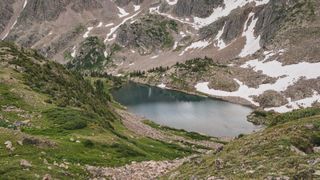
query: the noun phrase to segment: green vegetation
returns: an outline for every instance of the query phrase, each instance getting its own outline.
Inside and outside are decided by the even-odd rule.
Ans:
[[[97,71],[100,72],[108,62],[107,63],[108,59],[104,54],[106,47],[102,40],[101,40],[97,37],[88,37],[81,43],[79,48],[78,49],[79,52],[77,53],[78,55],[74,58],[67,64],[67,68],[81,72],[82,74],[86,74]],[[69,57],[68,53],[66,56]]]
[[[270,126],[274,126],[280,124],[286,123],[290,121],[293,121],[299,119],[310,117],[317,115],[320,115],[320,109],[318,108],[307,108],[305,109],[295,110],[291,112],[285,113],[284,114],[276,113],[261,111],[254,111],[251,116],[250,114],[249,121],[250,121],[256,124],[261,124]]]
[[[185,63],[181,63],[177,62],[175,66],[177,68],[187,70],[191,72],[201,72],[206,71],[210,69],[210,67],[214,66],[222,68],[226,68],[228,66],[224,65],[221,65],[214,63],[212,59],[207,57],[203,58],[196,58],[189,60],[188,59]]]
[[[189,132],[182,129],[177,129],[166,126],[162,126],[151,121],[147,120],[146,120],[143,122],[153,128],[165,131],[170,131],[177,135],[186,137],[191,139],[198,140],[210,140],[211,138],[211,137],[199,134],[200,133],[193,132]]]

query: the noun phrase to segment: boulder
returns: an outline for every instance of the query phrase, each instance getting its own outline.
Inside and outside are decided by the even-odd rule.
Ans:
[[[22,166],[24,168],[28,168],[32,167],[32,164],[26,160],[25,161],[24,159],[20,161],[20,166]]]
[[[15,149],[13,146],[11,141],[6,141],[4,144],[6,145],[6,149],[11,150],[9,151],[14,151]]]

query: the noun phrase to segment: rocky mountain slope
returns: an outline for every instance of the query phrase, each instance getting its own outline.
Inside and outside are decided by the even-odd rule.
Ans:
[[[184,88],[180,90],[201,92],[213,96],[229,100],[240,99],[243,103],[281,112],[314,105],[319,98],[319,72],[315,72],[319,65],[319,21],[320,17],[319,2],[315,0],[220,0],[211,1],[203,0],[198,1],[190,0],[151,0],[147,1],[111,0],[95,0],[89,3],[87,1],[53,0],[48,3],[43,0],[7,0],[1,2],[0,7],[2,11],[0,30],[2,39],[15,42],[23,46],[38,49],[41,54],[62,63],[69,63],[73,68],[82,70],[87,74],[93,71],[105,72],[119,76],[138,71],[147,71],[157,67],[168,67],[196,58],[211,58],[213,63],[230,67],[208,70],[208,78],[201,77],[202,72],[196,72],[197,81],[182,79],[187,87],[182,87],[169,79],[173,70],[163,74],[164,78],[153,79],[152,83],[148,74],[146,78],[138,80],[155,84],[164,84],[169,88]],[[87,38],[95,36],[98,40],[87,49],[98,49],[94,56],[91,51],[83,50]],[[228,75],[221,72],[228,68]],[[306,75],[304,69],[312,70]],[[83,63],[83,58],[87,59],[88,63]],[[265,103],[265,99],[274,99]],[[274,71],[269,68],[274,67]]]

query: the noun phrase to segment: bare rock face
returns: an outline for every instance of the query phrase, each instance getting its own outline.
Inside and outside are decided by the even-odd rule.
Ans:
[[[73,30],[61,35],[57,38],[55,39],[51,42],[50,46],[47,46],[43,47],[39,50],[41,54],[47,57],[51,57],[60,51],[67,47],[68,43],[69,43],[77,38],[80,34],[84,32],[84,30],[85,30],[83,26],[78,26]],[[23,38],[21,41],[24,42],[25,42]],[[20,44],[22,44],[21,42]]]
[[[174,12],[176,15],[181,17],[185,16],[189,16],[193,15],[199,17],[208,17],[213,11],[213,9],[223,5],[223,0],[179,0],[176,5]]]
[[[278,92],[270,90],[269,90],[267,91],[266,91],[261,95],[253,99],[255,100],[255,101],[260,103],[260,106],[265,108],[272,107],[278,107],[284,105],[288,103],[287,99],[281,94]]]
[[[13,10],[12,5],[14,2],[14,0],[1,0],[0,3],[0,34],[4,30],[6,26],[13,14]]]
[[[126,6],[131,2],[136,5],[138,5],[142,3],[144,1],[142,0],[116,0],[115,2],[118,6],[122,7]]]
[[[85,0],[77,0],[77,2],[74,2],[74,3],[71,7],[74,11],[79,12],[81,12],[85,10],[93,10],[102,8],[102,5],[96,0],[89,0],[91,1]]]
[[[241,36],[243,31],[246,27],[245,28],[245,24],[248,19],[249,13],[253,11],[253,7],[250,3],[248,5],[242,8],[236,10],[232,12],[229,16],[225,17],[224,17],[213,23],[208,26],[204,27],[200,30],[200,35],[202,38],[215,37],[222,28],[224,28],[224,30],[222,35],[220,38],[225,41],[224,42],[228,44],[229,43],[235,39]],[[252,17],[249,21],[250,22],[252,21]]]
[[[258,20],[256,26],[256,30],[260,35],[261,33],[261,44],[264,44],[274,37],[275,32],[279,29],[286,15],[286,8],[289,6],[287,5],[288,1],[286,0],[271,0],[268,4],[260,8],[258,8],[257,13]]]
[[[68,5],[70,1],[71,0],[52,0],[48,1],[44,0],[29,0],[27,5],[21,15],[20,20],[20,21],[24,22],[33,21],[51,21],[56,19],[59,17],[60,13],[66,10],[66,5]]]

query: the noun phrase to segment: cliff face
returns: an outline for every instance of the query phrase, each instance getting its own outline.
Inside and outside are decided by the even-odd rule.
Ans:
[[[191,16],[204,17],[208,17],[214,10],[216,8],[223,5],[223,0],[178,0],[178,1],[174,9],[174,14],[175,14],[180,17],[184,17],[187,16],[187,17]]]
[[[3,32],[6,26],[11,18],[13,14],[13,10],[12,5],[14,2],[14,0],[4,0],[0,2],[0,33]]]
[[[131,2],[136,5],[138,5],[142,3],[143,3],[144,0],[115,0],[115,2],[118,6],[122,7],[126,6]]]

